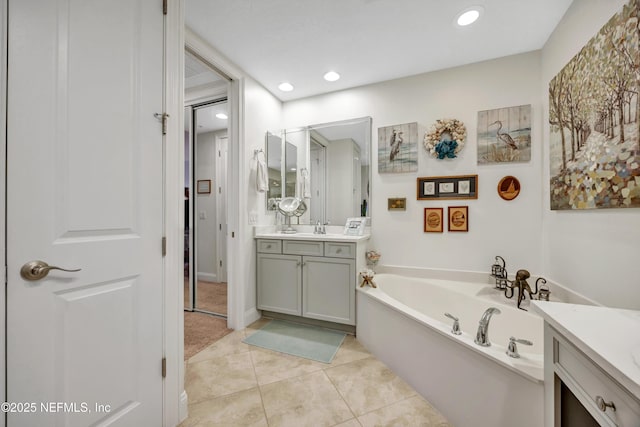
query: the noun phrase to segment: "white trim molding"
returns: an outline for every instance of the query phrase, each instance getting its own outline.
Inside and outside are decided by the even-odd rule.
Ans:
[[[243,72],[209,44],[190,29],[185,28],[185,47],[199,56],[211,65],[219,72],[230,79],[228,94],[229,126],[228,131],[227,204],[227,266],[228,300],[228,327],[232,329],[242,329],[246,324],[244,319],[245,291],[246,281],[243,266],[239,262],[244,258],[243,253],[242,238],[247,228],[241,220],[242,212],[239,206],[246,206],[246,195],[239,189],[244,188],[240,183],[246,166],[241,158],[245,145],[243,128],[244,124],[244,76]]]
[[[165,69],[164,112],[169,114],[167,132],[164,142],[164,188],[165,210],[164,231],[167,242],[167,251],[164,262],[164,349],[167,367],[164,383],[164,426],[176,426],[188,416],[184,380],[184,322],[183,277],[184,211],[183,207],[184,193],[183,187],[184,173],[184,22],[184,0],[168,0],[165,21]]]
[[[2,64],[0,67],[0,130],[0,156],[3,160],[0,164],[0,222],[2,225],[0,228],[0,239],[3,243],[0,250],[0,259],[5,260],[6,256],[6,146],[6,142],[7,93],[6,89],[8,63],[7,58],[8,29],[7,0],[0,0],[0,60]],[[0,358],[1,362],[0,375],[0,402],[6,402],[6,379],[5,375],[6,363],[6,325],[5,321],[6,309],[6,281],[0,296],[0,328],[3,337],[0,341]],[[5,414],[1,414],[0,419],[0,427],[5,427]],[[3,273],[2,277],[6,278],[6,267],[3,262],[0,272]]]

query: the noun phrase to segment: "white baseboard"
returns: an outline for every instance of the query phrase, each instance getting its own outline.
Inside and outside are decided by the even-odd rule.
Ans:
[[[179,413],[179,418],[180,422],[183,422],[188,416],[188,398],[187,394],[185,390],[184,389],[180,396]]]
[[[217,275],[215,274],[210,273],[198,272],[197,274],[197,278],[199,281],[212,282],[217,282]]]
[[[245,311],[243,320],[244,322],[243,328],[251,324],[261,318],[261,314],[256,308],[252,308],[250,309]]]

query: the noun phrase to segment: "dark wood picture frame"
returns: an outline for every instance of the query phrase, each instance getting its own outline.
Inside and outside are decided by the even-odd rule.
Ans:
[[[406,211],[406,198],[388,198],[388,210],[391,211]]]
[[[424,208],[424,213],[423,226],[424,232],[433,232],[442,233],[444,229],[443,225],[444,221],[443,212],[444,212],[443,208]]]
[[[417,177],[417,200],[431,200],[435,199],[442,200],[473,199],[478,199],[478,175],[462,175],[458,176]]]
[[[468,206],[448,206],[448,231],[453,232],[468,232],[468,226],[469,222],[468,213]]]

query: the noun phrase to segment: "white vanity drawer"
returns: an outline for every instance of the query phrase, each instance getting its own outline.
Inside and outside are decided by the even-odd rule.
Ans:
[[[294,240],[283,240],[283,253],[293,255],[302,255],[323,256],[323,242]]]
[[[554,339],[556,372],[560,375],[562,380],[596,419],[600,419],[600,424],[623,427],[638,427],[640,423],[640,402],[585,355],[569,343],[556,337]],[[605,412],[598,408],[597,401],[599,396],[606,402],[613,402],[615,409],[607,408]]]
[[[353,259],[356,258],[356,244],[352,243],[324,242],[324,256],[328,257],[345,258]]]
[[[280,254],[282,251],[282,241],[274,239],[258,239],[257,242],[257,252],[262,253],[271,253]]]

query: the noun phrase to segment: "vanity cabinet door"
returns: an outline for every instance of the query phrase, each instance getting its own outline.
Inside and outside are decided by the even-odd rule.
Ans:
[[[259,253],[257,255],[257,308],[259,309],[300,316],[302,313],[301,257],[292,255],[282,255]]]
[[[349,259],[314,257],[303,257],[302,273],[303,279],[302,293],[303,297],[302,314],[305,317],[345,324],[355,325],[355,260]]]

